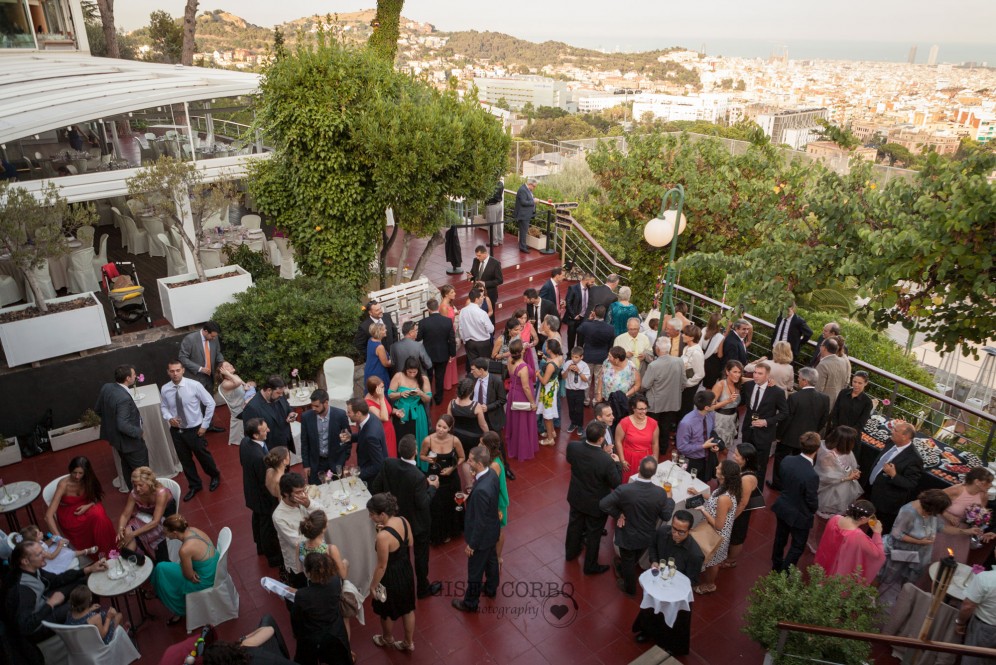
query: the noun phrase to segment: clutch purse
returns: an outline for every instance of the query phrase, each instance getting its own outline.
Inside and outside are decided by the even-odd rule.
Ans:
[[[685,503],[685,509],[693,509],[702,506],[705,502],[705,497],[701,494],[697,494],[688,498]]]
[[[530,411],[532,407],[529,402],[517,401],[513,401],[511,404],[511,411]]]
[[[383,584],[378,584],[374,589],[372,593],[375,599],[380,602],[386,602],[387,597],[387,593],[386,588]]]
[[[714,429],[709,436],[710,439],[712,439],[714,444],[718,446],[720,451],[727,449],[724,441],[718,434]]]
[[[910,563],[919,563],[919,552],[908,550],[892,549],[890,555],[891,560],[899,562]]]

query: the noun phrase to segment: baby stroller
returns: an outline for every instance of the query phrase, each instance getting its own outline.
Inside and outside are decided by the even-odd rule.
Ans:
[[[122,334],[122,324],[131,324],[144,317],[148,324],[148,328],[153,328],[153,323],[144,296],[144,288],[140,283],[136,268],[132,262],[116,262],[105,264],[102,268],[102,276],[103,286],[108,295],[113,312],[113,321],[115,328],[115,334]]]

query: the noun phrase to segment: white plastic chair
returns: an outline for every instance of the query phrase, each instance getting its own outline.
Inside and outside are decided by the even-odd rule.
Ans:
[[[93,261],[95,254],[92,245],[75,250],[71,253],[68,270],[68,293],[78,293],[95,292],[101,289],[93,271]]]
[[[161,485],[169,490],[175,502],[178,511],[180,508],[181,488],[177,482],[169,478],[160,477],[162,478],[156,478]]]
[[[216,626],[226,621],[237,618],[239,614],[239,596],[234,583],[227,569],[228,554],[232,539],[232,533],[230,527],[225,527],[219,532],[217,543],[219,555],[213,587],[187,594],[185,598],[186,606],[186,626],[188,633],[207,624]]]
[[[52,630],[65,644],[68,655],[67,665],[128,665],[142,657],[123,628],[116,628],[110,644],[104,645],[97,627],[89,624],[74,626],[61,625],[43,621],[42,625]]]
[[[154,133],[150,132],[148,132],[144,134],[144,136],[147,141],[154,141],[158,138],[157,137]]]
[[[242,216],[240,223],[242,227],[246,229],[261,229],[261,215],[249,214]]]
[[[220,249],[199,249],[199,255],[202,266],[206,269],[213,268],[217,268],[223,266]]]
[[[52,282],[47,260],[44,260],[42,265],[32,270],[41,290],[44,299],[48,300],[56,297],[56,291]],[[34,303],[33,294],[26,281],[25,286],[26,293],[25,296],[26,301]]]
[[[352,398],[354,393],[354,363],[350,358],[341,356],[328,358],[323,365],[323,371],[326,381],[326,388],[329,395],[330,403],[344,410],[346,401]]]
[[[53,499],[59,482],[63,479],[68,477],[69,473],[56,478],[46,485],[42,491],[42,498],[46,506],[50,506]]]
[[[125,242],[128,252],[135,255],[146,254],[149,252],[149,246],[148,237],[145,229],[139,229],[134,220],[130,216],[124,215],[120,215],[120,219],[126,240]]]
[[[167,268],[168,276],[185,275],[188,271],[183,255],[179,249],[170,244],[164,234],[159,234],[158,238],[164,246],[166,252]]]
[[[102,276],[102,267],[108,263],[107,254],[107,247],[109,236],[108,234],[102,234],[99,243],[99,252],[94,257],[92,261],[92,266],[95,276],[99,282]]]
[[[22,300],[23,296],[16,280],[12,277],[8,275],[0,275],[0,306],[5,306]]]
[[[95,230],[93,226],[86,225],[79,227],[76,231],[76,238],[86,246],[92,247],[95,233]]]

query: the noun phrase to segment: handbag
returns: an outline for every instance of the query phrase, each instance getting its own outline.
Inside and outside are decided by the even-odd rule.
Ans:
[[[890,555],[891,560],[894,561],[908,563],[918,563],[920,559],[918,551],[910,550],[892,549]]]
[[[532,407],[530,402],[520,401],[513,401],[510,407],[512,411],[531,411]]]
[[[352,618],[358,615],[360,606],[358,590],[353,583],[348,580],[343,580],[340,598],[340,613],[343,618]]]
[[[705,519],[691,530],[690,535],[699,546],[704,555],[704,565],[710,561],[718,549],[722,541],[722,537]]]
[[[766,503],[762,493],[759,487],[755,487],[748,499],[746,507],[743,509],[746,511],[761,509],[766,507]]]
[[[387,598],[387,593],[386,588],[383,584],[379,583],[372,591],[373,598],[382,603],[386,602]]]

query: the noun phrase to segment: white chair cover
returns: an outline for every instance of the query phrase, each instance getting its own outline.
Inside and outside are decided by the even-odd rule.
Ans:
[[[230,226],[229,215],[229,209],[227,205],[226,207],[214,214],[210,215],[203,220],[202,227],[204,229],[210,229],[222,226]]]
[[[92,264],[93,270],[99,283],[102,278],[102,267],[108,263],[107,254],[107,246],[109,235],[107,234],[102,234],[99,243],[99,251],[93,259]]]
[[[126,203],[127,207],[130,212],[130,216],[134,219],[138,220],[140,216],[145,210],[145,206],[141,202],[136,199],[128,199]]]
[[[261,253],[264,252],[265,245],[264,238],[259,239],[246,241],[246,244],[252,251]]]
[[[260,215],[250,214],[242,216],[241,221],[241,226],[246,229],[261,229],[261,219]]]
[[[330,403],[339,408],[345,409],[345,403],[354,396],[354,363],[349,357],[331,357],[324,362],[323,367]]]
[[[199,249],[199,255],[202,266],[206,269],[213,268],[217,268],[223,266],[220,249]]]
[[[73,251],[70,256],[70,262],[68,270],[68,292],[73,293],[85,293],[91,291],[100,291],[100,286],[93,272],[93,261],[95,254],[93,248],[89,246]]]
[[[129,215],[120,215],[120,221],[125,231],[126,243],[128,252],[135,255],[144,254],[148,253],[149,249],[148,237],[146,231],[138,228],[134,220]]]
[[[141,654],[137,650],[124,629],[120,627],[116,628],[110,644],[104,645],[96,626],[91,625],[67,626],[43,621],[42,625],[52,630],[64,642],[68,655],[67,665],[127,665],[141,658]]]
[[[228,554],[232,539],[232,533],[230,527],[224,527],[219,533],[217,543],[219,555],[214,584],[211,588],[187,594],[185,598],[186,604],[186,625],[188,632],[208,624],[216,626],[221,623],[239,617],[239,596],[234,583],[227,569]]]
[[[288,246],[286,250],[281,250],[280,277],[286,279],[293,279],[298,276],[300,272],[297,267],[295,251],[292,247]]]
[[[54,287],[48,265],[48,261],[46,259],[41,266],[32,270],[37,281],[41,289],[43,298],[46,300],[56,297],[56,291]],[[25,298],[27,302],[34,302],[33,294],[26,281],[25,286]]]
[[[0,275],[0,306],[5,306],[19,301],[23,299],[23,295],[15,279],[8,275]]]
[[[76,232],[76,238],[86,246],[92,247],[95,233],[95,230],[93,226],[86,225],[78,228]]]
[[[165,231],[164,224],[160,218],[146,216],[138,217],[139,223],[146,233],[149,243],[149,255],[155,257],[162,257],[166,255],[165,246],[159,240],[157,236]]]
[[[266,243],[271,265],[278,267],[281,265],[281,255],[279,247],[275,240],[270,240]]]
[[[172,276],[186,274],[188,271],[183,255],[179,249],[170,244],[164,234],[159,234],[159,241],[164,244],[166,253],[168,276]]]

